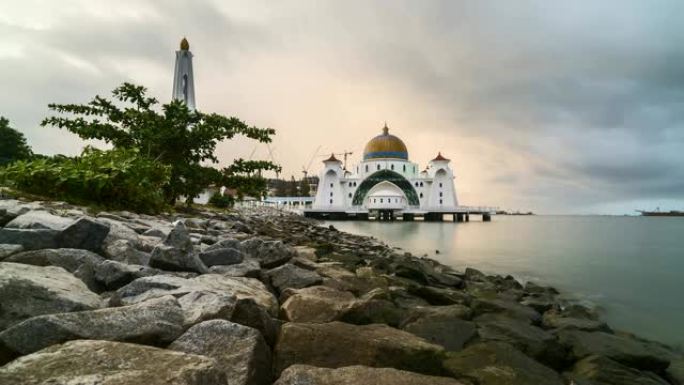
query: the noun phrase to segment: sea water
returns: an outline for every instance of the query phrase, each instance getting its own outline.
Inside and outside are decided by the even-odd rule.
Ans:
[[[530,281],[553,286],[574,299],[596,305],[612,328],[625,331],[680,347],[684,346],[684,228],[684,218],[671,217],[557,216],[494,216],[491,222],[480,222],[478,217],[472,217],[469,223],[439,222],[413,222],[341,221],[327,222],[340,230],[363,235],[370,235],[419,256],[424,255],[461,270],[472,266],[490,274],[512,275],[522,281]]]

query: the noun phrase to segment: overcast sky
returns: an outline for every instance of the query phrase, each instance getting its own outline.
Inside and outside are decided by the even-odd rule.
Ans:
[[[200,110],[237,116],[251,124],[277,129],[272,152],[287,176],[299,176],[320,145],[320,154],[350,150],[352,164],[360,159],[364,144],[380,131],[384,122],[407,143],[410,159],[423,165],[440,151],[452,160],[460,203],[553,213],[632,213],[635,208],[684,208],[684,2],[679,0],[457,1],[321,1],[192,1],[0,0],[0,113],[25,134],[36,152],[77,154],[84,143],[68,132],[39,126],[50,102],[85,102],[97,94],[106,95],[124,80],[147,86],[151,94],[164,102],[170,98],[175,54],[182,36],[187,36],[194,56],[196,97]],[[219,153],[224,165],[239,157],[269,158],[267,147],[243,139],[219,145]],[[322,158],[316,155],[310,171],[319,172]]]

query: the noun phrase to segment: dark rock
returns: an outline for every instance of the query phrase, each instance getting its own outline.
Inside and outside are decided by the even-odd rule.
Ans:
[[[673,384],[678,385],[684,385],[684,357],[681,356],[672,360],[670,365],[667,370],[667,375],[670,379]]]
[[[97,265],[104,261],[104,258],[90,251],[79,249],[73,249],[64,248],[60,249],[44,249],[28,251],[16,254],[6,259],[5,262],[11,262],[27,264],[38,266],[57,266],[63,268],[84,282],[90,290],[97,292],[101,291],[101,287],[97,281],[94,272]]]
[[[130,240],[124,239],[117,239],[105,245],[104,254],[108,259],[128,264],[141,265],[148,265],[150,260],[150,254],[146,253],[135,248],[134,244]]]
[[[402,325],[402,329],[423,338],[432,343],[442,346],[447,350],[452,351],[458,351],[462,349],[465,344],[477,335],[475,323],[466,320],[470,317],[469,309],[461,305],[453,305],[451,306],[427,307],[417,308],[406,322]]]
[[[475,316],[481,315],[487,313],[502,313],[510,317],[521,319],[533,323],[537,323],[541,321],[541,316],[538,312],[531,308],[509,300],[497,299],[489,299],[477,298],[471,302],[470,306]]]
[[[464,385],[463,383],[451,378],[431,376],[389,368],[374,368],[363,366],[351,366],[335,369],[317,367],[305,365],[292,365],[285,370],[274,385],[357,385],[362,384],[385,385]]]
[[[398,327],[406,317],[406,311],[398,307],[392,302],[385,299],[363,298],[352,302],[350,307],[345,311],[339,319],[341,321],[353,324],[362,325],[380,323],[395,327]]]
[[[0,346],[18,355],[25,355],[55,344],[77,339],[110,340],[156,345],[168,344],[183,333],[183,314],[176,300],[170,296],[129,306],[77,312],[52,314],[33,317],[11,327],[0,333]]]
[[[555,297],[547,294],[542,295],[529,295],[523,298],[521,302],[522,305],[530,307],[542,314],[558,306]]]
[[[465,277],[467,280],[476,281],[482,281],[487,280],[487,276],[485,274],[478,270],[473,268],[468,267],[465,271]]]
[[[58,247],[58,239],[59,231],[50,229],[20,229],[2,228],[0,231],[0,244],[10,244],[21,245],[26,250],[30,250],[52,248]]]
[[[375,367],[390,367],[428,374],[441,373],[441,362],[444,353],[443,349],[409,333],[380,324],[358,326],[337,322],[329,323],[287,323],[282,327],[275,350],[275,372],[279,373],[292,364],[304,364],[322,367],[337,368],[345,366],[360,365]]]
[[[566,353],[563,347],[559,344],[554,335],[535,326],[530,325],[527,321],[508,317],[500,314],[486,314],[475,319],[478,334],[483,341],[498,341],[507,343],[533,358],[551,367],[559,369],[564,367],[566,363]]]
[[[223,320],[212,320],[203,322],[192,327],[167,348],[171,350],[211,357],[217,361],[216,367],[226,373],[226,378],[230,378],[230,384],[241,385],[262,385],[271,384],[271,353],[261,334],[253,328]]]
[[[469,346],[460,352],[449,353],[449,357],[444,363],[444,369],[454,378],[471,379],[480,385],[564,385],[563,381],[558,374],[549,368],[535,361],[506,343],[498,342],[484,342]]]
[[[355,300],[354,296],[351,292],[337,290],[324,286],[313,286],[304,289],[288,290],[288,297],[281,306],[280,313],[283,319],[292,322],[330,322],[338,319],[351,307]]]
[[[25,229],[41,229],[62,230],[74,222],[74,218],[68,218],[54,215],[46,211],[40,210],[33,210],[18,216],[5,225],[6,228]]]
[[[102,305],[98,295],[90,291],[82,281],[76,278],[61,267],[48,266],[44,267],[6,262],[0,262],[0,321],[0,331],[25,319],[38,315],[96,309]]]
[[[575,363],[571,373],[566,376],[571,380],[579,384],[604,385],[669,385],[668,382],[651,372],[641,371],[624,366],[608,358],[599,356],[589,356]]]
[[[569,348],[573,357],[577,360],[593,355],[605,356],[628,366],[641,370],[650,370],[656,372],[664,371],[669,365],[672,355],[670,351],[655,343],[640,340],[627,336],[620,336],[603,332],[586,332],[578,330],[561,330],[558,334],[560,342]]]
[[[242,249],[249,255],[258,260],[262,268],[270,269],[285,264],[296,255],[296,251],[291,247],[286,245],[280,241],[270,241],[266,242],[256,238],[251,238],[242,242],[241,245]]]
[[[257,260],[250,258],[248,258],[239,263],[231,265],[218,265],[210,267],[209,270],[210,273],[225,275],[225,276],[242,277],[259,278],[261,269],[259,264]]]
[[[115,290],[141,277],[152,276],[160,273],[160,271],[146,266],[128,264],[111,260],[107,260],[97,264],[94,268],[94,276],[96,280],[108,290]]]
[[[408,292],[426,300],[431,305],[437,306],[459,304],[465,304],[469,303],[471,299],[470,296],[460,291],[449,289],[444,289],[427,286],[412,286],[414,287],[409,287]]]
[[[227,380],[223,372],[214,367],[215,361],[208,357],[188,354],[135,344],[107,341],[77,340],[53,346],[27,356],[21,357],[0,368],[0,382],[4,385],[35,385],[44,384],[65,385],[69,384],[90,385],[141,384],[150,385],[192,385],[225,384]]]
[[[25,249],[22,245],[14,244],[0,244],[0,261],[1,261],[10,256],[17,253],[21,252]]]
[[[298,289],[319,284],[322,283],[322,277],[315,272],[304,269],[288,263],[270,270],[266,272],[266,276],[268,277],[270,284],[280,292],[290,288]]]
[[[110,230],[109,226],[103,223],[99,222],[87,217],[82,217],[61,231],[58,237],[58,243],[60,248],[66,248],[83,249],[93,251],[98,251],[102,249],[102,245]]]
[[[542,321],[542,326],[548,329],[576,329],[586,331],[603,331],[610,332],[610,329],[605,322],[599,320],[593,317],[590,317],[570,311],[561,311],[553,309],[544,313]]]
[[[244,258],[242,253],[238,250],[233,248],[220,248],[208,251],[202,252],[199,255],[200,260],[207,266],[224,265],[230,265],[237,264],[242,262]]]
[[[194,249],[193,243],[187,230],[182,222],[178,221],[161,245],[157,245],[153,250],[150,259],[150,266],[161,269],[172,271],[189,271],[201,273],[207,273],[208,269],[199,258]]]

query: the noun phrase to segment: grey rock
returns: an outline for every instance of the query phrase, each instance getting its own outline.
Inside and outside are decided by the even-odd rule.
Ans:
[[[252,299],[271,314],[276,316],[278,309],[278,303],[276,299],[260,281],[251,278],[237,277],[231,277],[215,274],[206,274],[191,278],[184,278],[167,275],[159,275],[140,278],[117,290],[112,298],[113,304],[131,304],[166,295],[172,295],[179,297],[194,291],[203,291],[233,295],[238,299]]]
[[[21,252],[25,249],[22,245],[14,244],[0,244],[0,261],[1,261],[10,256],[17,253]]]
[[[342,315],[339,320],[349,323],[360,325],[379,323],[386,324],[390,326],[397,327],[406,317],[406,311],[387,299],[378,299],[365,297],[355,301],[351,305]]]
[[[424,299],[426,301],[431,305],[440,306],[458,304],[465,304],[469,303],[471,299],[469,295],[461,291],[450,289],[446,289],[427,286],[413,286],[409,288],[409,293]]]
[[[245,277],[256,278],[260,276],[261,269],[258,261],[252,258],[245,258],[241,263],[230,265],[219,265],[213,266],[209,268],[209,272],[212,273],[236,277]]]
[[[280,241],[264,241],[257,238],[251,238],[241,242],[241,248],[249,255],[259,261],[262,268],[270,269],[284,264],[297,255],[296,250]]]
[[[173,228],[166,237],[163,242],[165,245],[174,247],[182,250],[188,252],[193,249],[193,245],[186,227],[181,221],[176,221]]]
[[[80,339],[123,341],[155,345],[166,345],[183,334],[183,314],[175,298],[168,296],[134,305],[77,312],[52,314],[33,317],[11,327],[0,333],[0,349],[10,350],[10,354],[0,354],[6,357],[11,354],[22,355],[29,354],[49,346],[71,340]]]
[[[129,264],[124,263],[112,260],[106,260],[94,266],[94,276],[96,281],[102,285],[108,290],[115,290],[125,285],[138,278],[155,275],[160,273],[160,271],[146,266]]]
[[[146,253],[135,248],[134,244],[130,240],[124,239],[117,239],[105,244],[104,255],[109,259],[124,263],[138,265],[149,265],[150,254]]]
[[[27,356],[21,357],[0,368],[0,382],[4,385],[113,385],[134,384],[157,385],[194,385],[225,384],[227,380],[223,372],[214,367],[215,362],[212,358],[134,344],[108,341],[79,340],[53,346]]]
[[[87,217],[82,217],[61,231],[58,237],[58,243],[60,248],[68,248],[83,249],[93,251],[98,251],[102,249],[102,245],[110,230],[109,225],[99,222]]]
[[[184,313],[184,325],[188,327],[207,320],[218,319],[230,320],[233,316],[237,303],[237,299],[234,295],[223,293],[204,291],[194,291],[180,297],[178,301]]]
[[[75,219],[54,215],[46,211],[38,210],[30,211],[18,216],[5,225],[6,228],[25,229],[41,229],[62,230],[74,222]]]
[[[211,245],[205,251],[211,251],[225,248],[229,248],[236,249],[242,251],[242,246],[241,241],[233,238],[225,238],[227,239],[222,239]]]
[[[657,372],[663,371],[668,367],[673,354],[668,350],[656,343],[644,341],[628,336],[616,335],[603,332],[586,332],[578,330],[561,330],[558,334],[560,342],[569,348],[574,358],[578,360],[591,355],[598,355],[607,357],[628,366],[641,370],[649,370]]]
[[[242,262],[244,258],[243,254],[239,250],[232,248],[219,248],[208,251],[202,252],[199,255],[200,260],[207,266],[224,265],[230,265],[237,264]]]
[[[469,309],[461,305],[454,305],[450,306],[432,307],[419,308],[401,328],[406,331],[423,338],[432,343],[442,346],[449,351],[458,351],[462,349],[465,344],[477,335],[475,323],[467,320],[469,317]]]
[[[475,319],[478,328],[477,332],[481,340],[486,341],[496,341],[505,342],[513,346],[524,353],[551,367],[559,369],[564,367],[566,363],[566,357],[565,350],[558,342],[555,336],[550,333],[530,324],[523,320],[508,317],[501,314],[486,314]]]
[[[203,322],[192,327],[169,346],[168,349],[182,352],[207,356],[215,359],[217,368],[225,372],[230,385],[246,385],[250,384],[259,385],[271,384],[271,355],[270,350],[258,330],[224,320],[212,320]]]
[[[542,326],[548,329],[576,329],[586,331],[603,331],[610,332],[610,329],[606,323],[597,319],[578,315],[572,315],[574,313],[552,309],[543,314]]]
[[[158,245],[153,250],[150,257],[150,266],[153,267],[165,270],[174,271],[188,271],[202,273],[208,272],[207,268],[202,262],[194,251],[185,251],[176,247],[167,245]]]
[[[374,368],[363,366],[351,366],[335,369],[317,367],[305,365],[292,365],[285,370],[274,385],[355,385],[362,384],[385,385],[465,385],[463,383],[451,378],[431,376],[389,368]]]
[[[165,238],[167,235],[168,234],[159,229],[155,228],[151,228],[151,229],[145,231],[142,235],[147,236],[162,238]]]
[[[94,271],[99,264],[104,261],[104,258],[90,251],[79,249],[74,249],[63,248],[59,249],[44,249],[28,251],[16,254],[6,259],[5,262],[11,262],[28,264],[38,266],[57,266],[63,268],[84,282],[90,290],[97,292],[101,292],[101,285],[97,282]]]
[[[22,229],[2,228],[0,231],[0,244],[10,244],[21,245],[25,250],[29,250],[50,248],[54,248],[58,247],[58,237],[60,233],[59,231],[50,229]]]
[[[667,375],[675,385],[684,385],[684,357],[680,356],[672,360],[670,365],[667,370]]]
[[[297,289],[315,285],[322,283],[322,278],[318,273],[304,269],[288,263],[265,272],[272,286],[276,288],[280,293],[286,289],[291,288]]]
[[[624,366],[608,358],[599,356],[588,356],[575,364],[571,372],[567,376],[570,380],[580,384],[603,385],[669,385],[669,383],[652,372],[641,371]]]
[[[340,319],[343,314],[353,305],[355,298],[353,294],[349,292],[336,290],[325,286],[314,286],[306,288],[292,290],[287,298],[281,306],[280,313],[285,320],[293,322],[329,322]]]
[[[48,266],[44,267],[6,262],[0,262],[0,321],[0,331],[25,319],[38,315],[85,310],[97,309],[102,305],[98,295],[90,291],[82,281],[76,278],[61,267]]]
[[[358,326],[339,322],[323,323],[290,323],[283,324],[275,349],[275,358],[274,367],[277,374],[293,364],[304,364],[322,367],[336,368],[345,366],[360,365],[375,367],[390,367],[427,374],[441,373],[441,363],[444,353],[443,349],[409,333],[380,324]]]
[[[260,331],[266,341],[270,346],[274,346],[280,327],[280,321],[272,317],[268,310],[250,298],[240,298],[237,303],[230,321],[251,327]]]
[[[484,342],[469,346],[460,352],[450,353],[448,358],[444,362],[444,369],[452,376],[456,378],[475,380],[478,385],[561,385],[565,383],[556,372],[530,358],[510,345],[500,342]]]
[[[537,323],[541,321],[541,315],[535,310],[530,307],[521,305],[513,301],[501,299],[490,299],[478,298],[473,300],[470,306],[475,316],[487,313],[503,313],[510,317],[521,319],[533,323]]]

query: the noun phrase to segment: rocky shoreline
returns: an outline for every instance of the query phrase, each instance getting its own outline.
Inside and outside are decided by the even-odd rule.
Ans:
[[[400,252],[372,238],[343,233],[312,220],[267,209],[247,209],[224,213],[211,211],[153,216],[122,212],[89,213],[87,209],[56,202],[27,202],[5,199],[0,205],[0,384],[247,384],[310,385],[341,384],[602,385],[684,385],[684,356],[672,348],[611,329],[592,309],[563,301],[554,288],[519,282],[511,276],[491,276],[469,267],[461,272],[432,260]]]

